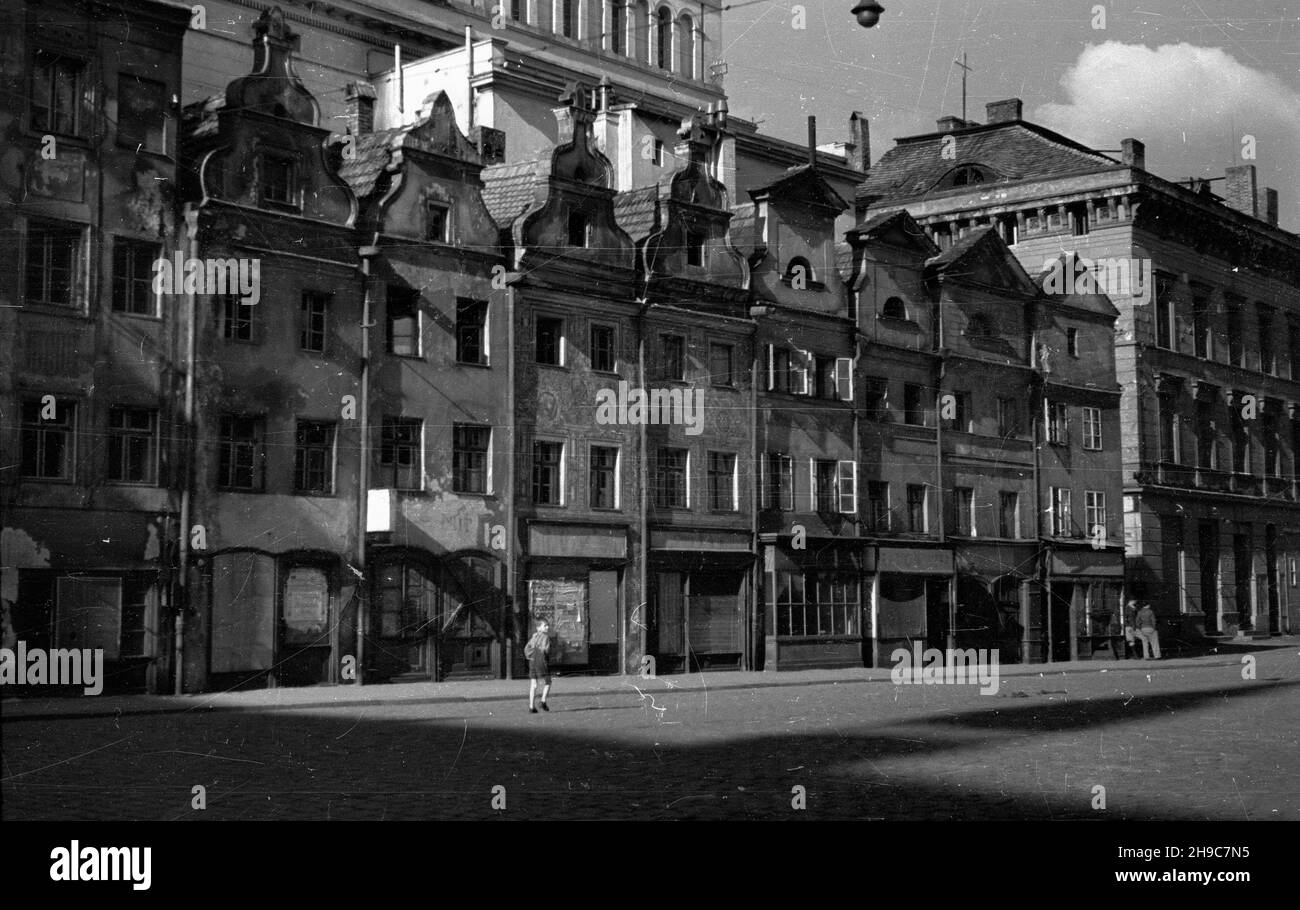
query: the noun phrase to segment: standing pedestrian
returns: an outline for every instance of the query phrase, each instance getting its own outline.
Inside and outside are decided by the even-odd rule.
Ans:
[[[1135,624],[1142,642],[1143,652],[1143,659],[1161,659],[1156,615],[1150,604],[1144,602],[1135,617]],[[1149,657],[1153,652],[1154,658]]]
[[[542,681],[541,706],[542,710],[549,711],[547,703],[551,680],[547,658],[551,643],[549,632],[549,622],[545,619],[539,619],[536,626],[536,631],[525,646],[524,655],[529,664],[530,689],[529,694],[529,713],[537,713],[537,708],[534,706],[538,682]]]
[[[1138,650],[1137,637],[1135,618],[1138,611],[1138,602],[1134,600],[1129,600],[1123,612],[1124,637],[1125,641],[1124,655],[1125,659],[1136,659]]]

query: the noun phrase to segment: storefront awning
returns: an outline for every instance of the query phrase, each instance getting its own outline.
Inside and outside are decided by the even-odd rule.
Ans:
[[[1076,550],[1055,550],[1051,562],[1051,572],[1057,576],[1077,576],[1104,577],[1122,579],[1124,575],[1124,556],[1122,552],[1114,551],[1099,551],[1080,549]]]
[[[953,552],[947,548],[913,548],[880,546],[876,572],[887,573],[925,575],[950,575],[953,571]]]

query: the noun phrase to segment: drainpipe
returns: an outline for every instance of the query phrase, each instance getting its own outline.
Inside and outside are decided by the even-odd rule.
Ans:
[[[467,139],[475,126],[475,90],[473,84],[473,79],[475,74],[474,65],[473,32],[471,25],[465,25],[465,45],[467,60],[466,100],[467,122],[468,127],[466,133]]]
[[[639,467],[638,474],[641,546],[642,554],[639,569],[640,591],[641,601],[645,608],[643,612],[644,619],[639,632],[641,661],[646,656],[648,641],[648,628],[650,609],[648,585],[648,489],[649,479],[647,445],[646,420],[641,420],[638,427]],[[638,315],[638,381],[641,388],[645,388],[645,314],[648,304],[643,297]],[[689,668],[689,655],[687,659]]]
[[[183,410],[182,471],[178,559],[178,602],[175,606],[174,633],[174,695],[183,694],[185,616],[190,604],[188,580],[191,491],[193,484],[194,410],[194,367],[196,359],[196,293],[192,290],[186,290],[185,382]],[[184,210],[186,246],[186,260],[197,257],[198,209],[189,203]]]
[[[935,389],[936,413],[936,496],[938,539],[940,543],[946,543],[945,523],[946,517],[943,484],[942,382],[946,374],[945,338],[942,302],[943,280],[940,276],[937,332],[939,344],[938,348]],[[948,577],[948,627],[945,646],[951,651],[956,649],[956,618],[957,614],[955,560]]]
[[[515,378],[514,359],[516,355],[515,326],[515,310],[516,292],[514,283],[509,283],[505,289],[506,361],[506,404],[504,424],[508,440],[506,450],[508,455],[504,501],[506,510],[507,548],[502,589],[506,594],[506,608],[508,612],[509,628],[503,628],[504,634],[505,679],[513,680],[513,673],[518,610],[517,571],[517,549],[518,532],[516,526],[515,504],[517,451],[515,409]]]
[[[358,575],[357,588],[357,621],[356,658],[357,668],[356,685],[364,686],[365,660],[365,641],[369,621],[367,580],[365,576],[366,554],[366,531],[368,520],[368,500],[370,456],[369,397],[371,306],[372,301],[371,272],[371,260],[380,254],[377,244],[358,248],[363,286],[363,308],[360,326],[361,340],[358,463],[357,527],[355,569]]]
[[[758,663],[758,649],[766,647],[762,634],[762,615],[760,611],[760,593],[765,564],[760,553],[759,535],[761,464],[760,460],[766,456],[758,450],[758,423],[760,419],[758,404],[758,353],[759,349],[757,323],[755,319],[751,335],[751,363],[749,405],[752,418],[750,422],[751,484],[751,551],[755,560],[751,571],[749,636],[750,644],[745,659],[747,670],[755,670]]]

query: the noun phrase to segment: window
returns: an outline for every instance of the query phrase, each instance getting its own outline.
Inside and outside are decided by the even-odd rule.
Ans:
[[[1211,325],[1209,297],[1209,289],[1201,287],[1193,286],[1193,340],[1195,356],[1207,359],[1212,359],[1214,355],[1213,336]]]
[[[695,54],[694,27],[693,19],[688,15],[683,15],[677,22],[677,72],[687,78],[694,78],[695,73],[694,58]]]
[[[924,485],[909,484],[906,491],[907,501],[908,530],[913,533],[927,534],[926,495],[926,489]]]
[[[296,206],[296,178],[294,162],[288,157],[264,153],[260,158],[261,174],[261,199],[263,204],[270,204],[278,206]]]
[[[33,220],[28,221],[27,231],[25,299],[27,303],[69,306],[75,305],[74,292],[82,234],[81,228],[52,222]]]
[[[661,448],[656,461],[656,482],[655,486],[656,506],[660,508],[687,508],[689,503],[688,492],[688,453],[687,449],[671,448]]]
[[[999,397],[997,401],[997,415],[999,435],[1006,437],[1018,436],[1021,432],[1020,423],[1020,404],[1016,399],[1007,397]]]
[[[218,486],[226,490],[260,491],[264,488],[265,465],[265,422],[263,417],[227,415],[220,418],[218,474]]]
[[[511,0],[510,11],[511,20],[518,22],[525,21],[527,0]]]
[[[1068,355],[1075,358],[1079,357],[1078,328],[1068,328],[1066,331],[1066,346]]]
[[[135,657],[152,656],[151,630],[149,620],[151,593],[153,578],[150,573],[129,573],[123,575],[121,582],[120,657]]]
[[[1067,407],[1064,403],[1056,402],[1046,402],[1048,440],[1051,445],[1069,445],[1068,420],[1068,412]]]
[[[585,213],[577,210],[570,210],[567,221],[568,246],[579,248],[589,248],[591,237],[589,220]]]
[[[446,243],[450,242],[450,207],[445,203],[433,200],[426,200],[424,209],[425,219],[424,239],[429,242]]]
[[[31,127],[32,131],[72,135],[79,135],[81,126],[80,109],[82,99],[84,66],[82,61],[46,51],[36,51],[32,73],[31,100]]]
[[[1018,241],[1018,235],[1019,227],[1016,216],[1012,215],[999,219],[998,223],[1002,238],[1008,246],[1015,245]]]
[[[60,400],[52,401],[48,399],[24,401],[22,405],[21,458],[21,472],[23,477],[45,479],[71,479],[73,474],[75,402]]]
[[[326,332],[326,315],[331,295],[314,291],[303,291],[301,302],[300,348],[307,352],[321,353],[325,352]]]
[[[219,319],[221,336],[224,340],[251,342],[253,337],[254,306],[243,303],[242,298],[235,294],[219,295],[214,298],[214,309]]]
[[[1225,300],[1229,356],[1229,362],[1234,365],[1242,367],[1246,365],[1245,354],[1244,335],[1242,323],[1242,315],[1245,303],[1241,297],[1231,294],[1225,294]]]
[[[717,343],[711,343],[709,347],[710,364],[709,369],[711,383],[716,386],[731,387],[735,385],[735,378],[733,372],[733,360],[734,350],[732,345]]]
[[[1072,235],[1079,236],[1087,235],[1089,231],[1089,218],[1088,205],[1085,201],[1070,206],[1067,210],[1069,217]]]
[[[886,299],[882,306],[880,314],[881,318],[900,320],[908,320],[907,310],[903,300],[897,296]]]
[[[836,511],[837,498],[837,461],[814,459],[812,463],[812,476],[813,510],[820,512],[831,512]]]
[[[957,487],[954,491],[953,499],[954,519],[954,533],[958,536],[974,536],[975,530],[973,488]]]
[[[149,409],[119,407],[110,409],[108,434],[109,452],[109,481],[118,483],[155,484],[157,479],[157,412]]]
[[[573,38],[578,37],[578,25],[576,19],[576,8],[579,0],[561,0],[560,7],[561,18],[560,31],[564,37]]]
[[[952,182],[952,186],[956,187],[980,184],[985,182],[985,177],[983,172],[978,168],[971,166],[963,166],[957,168],[953,173]]]
[[[334,491],[335,424],[327,422],[301,421],[297,422],[295,434],[295,492],[330,496]]]
[[[416,491],[423,489],[423,421],[418,418],[387,416],[382,417],[379,455],[379,468],[372,486],[399,490]]]
[[[1277,367],[1273,337],[1273,309],[1261,305],[1257,309],[1258,330],[1260,357],[1260,370],[1265,373],[1277,375]]]
[[[682,336],[665,334],[660,336],[661,361],[660,366],[660,378],[666,380],[685,380],[685,340]]]
[[[563,442],[534,441],[532,463],[532,499],[535,504],[561,505],[563,501],[562,484]]]
[[[661,168],[665,166],[666,160],[665,144],[661,139],[655,138],[652,145],[652,160],[654,165]]]
[[[491,474],[490,453],[491,427],[459,424],[453,426],[453,492],[486,494],[491,492],[490,478]]]
[[[1214,418],[1214,407],[1212,402],[1204,399],[1197,399],[1196,405],[1197,461],[1197,466],[1202,469],[1211,470],[1218,470],[1217,455],[1217,430]]]
[[[730,453],[708,452],[708,484],[709,508],[713,511],[733,511],[737,510],[736,469],[736,456]]]
[[[611,52],[621,55],[624,51],[624,34],[626,15],[626,7],[623,0],[614,0],[609,5],[610,14],[609,19],[608,46]]]
[[[923,427],[926,423],[926,416],[927,412],[924,387],[918,384],[906,383],[904,387],[904,424]]]
[[[868,519],[871,529],[880,532],[888,532],[891,528],[891,518],[889,484],[881,481],[871,481],[867,483],[868,501]]]
[[[1174,328],[1175,324],[1175,296],[1176,281],[1173,276],[1163,273],[1157,273],[1156,278],[1155,312],[1156,322],[1156,345],[1166,349],[1175,350]]]
[[[671,41],[672,35],[672,15],[669,9],[661,6],[656,15],[656,52],[655,63],[661,69],[667,70],[671,69],[672,57]]]
[[[1089,450],[1102,450],[1102,443],[1101,408],[1084,406],[1082,410],[1083,448]]]
[[[1161,460],[1167,463],[1180,463],[1181,447],[1179,436],[1179,419],[1177,411],[1177,394],[1170,390],[1163,390],[1158,395],[1158,408],[1160,455]]]
[[[776,634],[782,636],[812,636],[857,635],[859,631],[860,599],[859,579],[854,572],[842,570],[811,570],[806,572],[777,571],[775,579],[776,589]]]
[[[593,324],[590,329],[590,361],[592,370],[602,372],[615,372],[616,368],[615,345],[615,331],[613,327],[605,325]]]
[[[999,495],[999,536],[1005,538],[1020,538],[1019,510],[1019,493],[1011,491],[1002,491]]]
[[[1053,536],[1062,537],[1072,536],[1071,503],[1071,489],[1055,487],[1051,489],[1052,515],[1052,530]]]
[[[152,316],[157,314],[156,296],[153,291],[153,265],[159,254],[159,247],[154,244],[141,242],[122,237],[114,237],[113,246],[112,307],[114,311],[140,315]]]
[[[118,79],[117,112],[117,143],[121,145],[157,153],[165,152],[166,90],[165,84],[121,73]]]
[[[421,341],[422,332],[419,291],[403,286],[389,285],[387,291],[386,313],[387,347],[389,353],[397,356],[420,357],[422,348]]]
[[[590,507],[594,509],[617,509],[619,505],[618,458],[619,452],[618,447],[592,446],[590,450]]]
[[[537,363],[546,365],[563,366],[563,320],[559,318],[539,316],[536,320],[535,333],[535,359]]]
[[[971,407],[971,397],[968,391],[955,391],[950,393],[952,397],[952,420],[951,429],[958,432],[969,433],[974,431]]]
[[[702,231],[687,231],[686,236],[686,261],[689,266],[705,266],[707,237]]]
[[[807,363],[811,355],[806,352],[768,345],[767,350],[767,386],[769,390],[784,393],[802,395],[807,394],[809,388]]]
[[[1105,492],[1087,490],[1085,494],[1085,503],[1086,535],[1090,537],[1099,537],[1104,540],[1108,534]]]
[[[787,454],[770,452],[765,454],[766,481],[762,493],[762,507],[790,512],[794,507],[794,483],[792,458]]]
[[[1264,463],[1263,467],[1265,475],[1269,477],[1279,477],[1281,472],[1281,463],[1277,423],[1277,405],[1270,401],[1260,416],[1260,433],[1264,458]]]
[[[1234,407],[1229,410],[1232,420],[1233,472],[1240,474],[1248,474],[1252,473],[1251,447],[1248,428],[1246,422],[1243,418],[1239,407]],[[1242,395],[1236,394],[1235,399],[1239,403]]]
[[[815,397],[823,399],[834,399],[838,398],[837,375],[836,371],[837,359],[832,357],[814,356],[813,361],[813,388],[812,392]]]
[[[457,299],[456,320],[456,358],[459,363],[486,365],[488,361],[486,329],[488,316],[488,305],[487,301],[464,299]]]
[[[871,420],[884,420],[888,414],[888,381],[882,377],[866,376],[861,379],[862,389],[863,413],[865,418]]]

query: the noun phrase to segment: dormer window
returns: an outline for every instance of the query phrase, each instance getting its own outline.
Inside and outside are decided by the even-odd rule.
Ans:
[[[590,224],[586,213],[572,209],[568,215],[568,246],[587,249],[590,245]]]
[[[265,154],[261,158],[261,198],[263,203],[281,206],[296,206],[295,175],[295,164],[290,158],[281,155]]]
[[[794,290],[805,290],[816,280],[810,264],[806,258],[800,257],[793,257],[788,263],[785,274],[785,279]]]
[[[986,181],[986,177],[983,171],[979,168],[972,166],[963,166],[956,169],[953,174],[951,185],[955,187],[981,184]]]
[[[908,320],[907,310],[903,300],[895,296],[887,299],[882,306],[880,314],[881,318],[899,320]]]
[[[706,245],[706,237],[704,233],[699,231],[688,231],[686,237],[686,261],[689,266],[701,266],[705,265]]]
[[[450,242],[450,207],[444,203],[428,200],[425,206],[425,230],[424,239],[431,242],[444,243]]]

